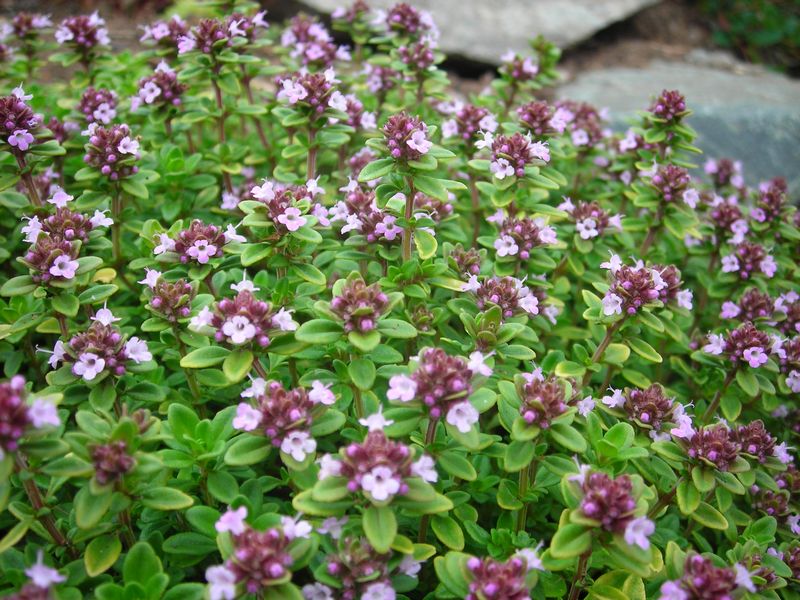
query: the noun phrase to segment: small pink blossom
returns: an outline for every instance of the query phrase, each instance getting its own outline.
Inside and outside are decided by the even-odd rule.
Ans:
[[[469,401],[463,401],[451,406],[446,416],[446,422],[455,427],[460,433],[467,433],[471,430],[473,425],[479,421],[479,414]]]
[[[37,397],[32,403],[27,412],[29,418],[34,427],[38,429],[48,426],[57,427],[62,423],[58,415],[56,406],[52,403]]]
[[[255,430],[261,424],[261,413],[249,404],[244,402],[238,404],[235,417],[232,422],[233,427],[238,430],[249,431]]]
[[[740,314],[741,310],[737,304],[733,302],[729,301],[725,301],[722,305],[722,309],[720,314],[720,318],[725,319],[732,319],[736,317]]]
[[[692,290],[687,289],[683,289],[678,291],[676,295],[676,302],[679,307],[684,308],[688,310],[692,310],[693,306],[693,294]]]
[[[743,355],[744,360],[746,360],[751,367],[756,368],[760,367],[768,361],[768,356],[761,347],[755,346],[744,350]]]
[[[587,396],[576,403],[577,410],[580,415],[586,417],[595,407],[596,403],[592,396]]]
[[[246,530],[247,526],[245,521],[248,515],[248,511],[246,506],[241,506],[236,509],[229,508],[215,523],[215,528],[219,533],[228,532],[234,535],[238,535],[242,533]]]
[[[318,460],[319,468],[318,476],[319,480],[323,480],[329,477],[339,476],[341,472],[342,464],[340,461],[334,458],[329,454],[325,454]]]
[[[622,314],[622,309],[623,299],[613,293],[607,293],[602,300],[603,313],[607,316],[611,316],[615,314]]]
[[[42,550],[37,550],[37,561],[31,566],[25,570],[25,574],[29,577],[32,583],[37,587],[41,589],[48,589],[55,584],[64,582],[67,578],[56,570],[45,565],[43,561],[43,554]]]
[[[601,268],[609,270],[613,274],[617,272],[622,266],[622,262],[619,256],[610,251],[610,259],[607,261],[600,264]]]
[[[382,406],[379,406],[378,411],[364,418],[359,419],[359,424],[365,427],[367,427],[369,432],[378,431],[382,431],[387,427],[394,423],[394,421],[385,417],[382,411]]]
[[[767,256],[759,262],[759,267],[762,272],[766,277],[771,278],[774,276],[777,270],[777,264],[775,260],[771,255],[767,255]]]
[[[416,130],[406,142],[409,147],[424,155],[430,150],[433,144],[427,139],[424,131]]]
[[[94,353],[84,353],[79,356],[77,361],[73,365],[72,370],[74,374],[81,377],[86,381],[92,381],[102,372],[105,366],[105,360]]]
[[[282,331],[295,331],[298,327],[298,323],[293,320],[292,317],[293,310],[282,307],[272,318],[272,324]]]
[[[308,394],[310,400],[315,403],[329,406],[334,404],[336,400],[335,394],[330,390],[331,384],[325,384],[318,380],[312,381],[312,387]]]
[[[435,462],[432,457],[424,453],[420,458],[411,465],[411,471],[413,475],[422,478],[425,482],[434,483],[438,480],[438,474],[435,468]]]
[[[27,151],[30,146],[34,141],[34,136],[24,129],[16,130],[8,137],[8,142],[10,146],[15,147],[22,152]]]
[[[46,201],[49,203],[54,205],[58,208],[65,208],[68,202],[72,201],[74,198],[74,196],[67,194],[62,188],[58,187],[51,197]]]
[[[316,442],[307,431],[291,431],[283,440],[280,447],[282,452],[290,456],[296,461],[301,462],[305,460],[307,456],[314,453],[316,449]]]
[[[95,210],[90,220],[91,225],[95,228],[100,227],[109,227],[114,224],[113,218],[106,216],[107,210],[99,211],[101,210]]]
[[[152,355],[149,350],[146,342],[133,335],[125,344],[125,352],[128,358],[132,360],[137,364],[138,364],[152,360]]]
[[[361,482],[361,486],[364,491],[369,493],[375,501],[382,502],[389,499],[399,492],[401,483],[395,475],[394,471],[389,467],[380,465],[375,467],[370,471],[364,474]]]
[[[417,384],[411,377],[402,374],[391,376],[389,383],[389,389],[387,392],[387,398],[390,400],[398,400],[402,402],[407,402],[413,400],[416,394]]]
[[[707,353],[715,355],[719,355],[723,353],[724,349],[724,336],[717,334],[708,334],[708,343],[703,347],[703,351]]]
[[[478,374],[487,377],[491,376],[493,372],[492,368],[487,365],[485,361],[495,353],[493,351],[486,355],[479,351],[474,351],[469,355],[468,368],[474,374]]]
[[[288,231],[292,232],[296,231],[307,223],[307,219],[303,217],[301,211],[295,207],[288,207],[283,213],[277,217],[277,221],[285,226]]]
[[[236,574],[224,565],[209,566],[205,572],[205,577],[209,584],[209,600],[233,600],[236,596]]]
[[[76,272],[80,265],[77,260],[72,260],[68,255],[61,255],[56,258],[49,270],[50,274],[56,277],[61,277],[65,279],[71,279],[75,277]]]
[[[637,517],[629,522],[625,528],[624,537],[626,543],[631,546],[635,545],[644,550],[649,550],[650,546],[649,536],[655,531],[655,523],[646,517]]]
[[[504,235],[494,241],[494,246],[497,251],[497,257],[514,256],[518,253],[519,249],[514,239],[508,235]]]
[[[738,259],[735,255],[731,254],[722,257],[722,272],[726,273],[738,271],[740,268]]]
[[[491,162],[490,170],[497,179],[501,180],[515,175],[515,169],[506,158],[500,158]]]
[[[286,537],[290,540],[298,538],[309,538],[313,528],[311,524],[307,521],[303,520],[299,517],[281,516],[281,526]]]
[[[625,403],[625,397],[620,389],[609,388],[609,391],[612,391],[611,395],[607,395],[602,398],[602,403],[611,408],[618,408],[622,407]]]

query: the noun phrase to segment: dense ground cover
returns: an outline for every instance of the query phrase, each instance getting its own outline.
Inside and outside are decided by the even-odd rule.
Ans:
[[[102,17],[85,14],[54,23],[42,15],[20,15],[4,29],[4,96],[0,98],[0,349],[5,377],[0,392],[0,588],[15,598],[185,599],[280,598],[390,600],[396,598],[665,598],[795,597],[800,576],[800,480],[794,448],[800,428],[800,297],[797,292],[800,222],[781,179],[748,186],[738,162],[697,156],[688,101],[677,91],[661,91],[625,133],[611,133],[602,111],[580,102],[537,100],[538,91],[555,81],[559,50],[537,38],[529,55],[508,54],[488,90],[467,102],[451,96],[430,17],[402,3],[385,14],[357,4],[334,15],[333,27],[349,34],[351,47],[338,45],[322,23],[300,15],[285,25],[269,24],[255,6],[216,2],[220,16],[188,23],[174,17],[145,27],[140,51],[112,53]],[[65,66],[58,80],[42,83],[37,77],[46,61]],[[686,169],[703,164],[702,181]]]

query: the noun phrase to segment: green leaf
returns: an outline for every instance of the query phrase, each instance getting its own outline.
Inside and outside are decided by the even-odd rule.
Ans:
[[[293,269],[298,276],[307,281],[316,285],[323,286],[327,283],[327,279],[324,273],[313,265],[308,263],[297,263],[292,265]]]
[[[237,383],[244,379],[247,374],[250,370],[254,359],[252,352],[248,350],[240,349],[232,352],[225,358],[222,369],[227,379],[232,383]]]
[[[149,196],[147,188],[142,181],[135,179],[126,179],[122,181],[121,186],[123,190],[132,196],[143,200],[147,200]]]
[[[689,515],[697,508],[701,500],[701,496],[699,492],[692,482],[684,480],[678,484],[676,495],[678,506],[682,514]]]
[[[466,481],[474,481],[477,477],[477,473],[471,462],[460,453],[455,451],[444,451],[436,459],[437,465],[453,476]]]
[[[590,531],[582,525],[567,523],[559,526],[550,543],[550,553],[554,559],[567,559],[579,556],[591,548],[592,540]]]
[[[558,377],[568,378],[569,377],[579,378],[583,376],[586,371],[586,368],[573,361],[562,361],[556,366],[555,373]]]
[[[383,335],[389,338],[406,339],[417,337],[418,333],[415,327],[406,321],[395,319],[388,318],[378,321],[377,330]]]
[[[93,539],[87,546],[85,551],[84,562],[87,574],[91,577],[95,577],[103,573],[107,570],[115,563],[121,552],[122,548],[122,544],[120,538],[117,534],[108,534]]]
[[[223,362],[232,351],[218,346],[209,346],[197,349],[189,353],[181,359],[180,364],[181,368],[200,369],[211,367]]]
[[[617,343],[610,343],[602,357],[603,362],[621,365],[627,360],[630,355],[630,349],[625,344]]]
[[[311,495],[314,500],[321,502],[334,502],[342,499],[351,494],[347,488],[348,480],[344,477],[332,476],[317,482],[311,490]]]
[[[0,295],[8,297],[24,295],[29,294],[38,288],[39,284],[33,282],[32,278],[26,275],[14,277],[5,282],[0,289]]]
[[[359,182],[368,182],[379,178],[391,173],[394,167],[395,163],[394,159],[390,158],[384,158],[369,163],[363,168],[359,174],[358,179]]]
[[[236,440],[228,449],[224,458],[225,463],[230,466],[246,466],[264,461],[271,451],[272,447],[269,441],[263,437],[252,435],[244,435]]]
[[[295,338],[299,341],[311,344],[326,344],[335,342],[339,340],[343,333],[343,328],[340,323],[326,319],[315,319],[302,324],[295,332]]]
[[[208,475],[207,486],[209,493],[215,498],[223,502],[230,504],[238,494],[239,487],[235,477],[226,471],[213,471]]]
[[[627,343],[633,351],[646,360],[656,363],[662,363],[662,356],[651,346],[646,342],[638,338],[631,338],[626,340]]]
[[[585,439],[577,430],[570,426],[562,423],[553,423],[549,431],[549,434],[553,441],[572,452],[581,453],[585,452],[586,448],[586,443]]]
[[[746,394],[751,397],[756,397],[759,392],[759,388],[758,381],[755,374],[750,369],[741,368],[736,371],[735,379],[738,385],[742,390]]]
[[[112,494],[110,490],[104,490],[100,493],[96,495],[92,494],[90,485],[86,485],[79,490],[75,497],[75,520],[78,527],[85,530],[93,528],[103,517],[111,506],[112,500]]]
[[[529,441],[512,441],[506,448],[504,459],[504,469],[509,472],[518,472],[525,468],[529,465],[535,454],[535,446],[533,442]]]
[[[728,521],[721,513],[706,502],[700,502],[695,510],[689,516],[702,525],[711,529],[724,530],[728,528]]]
[[[397,533],[397,522],[395,514],[391,507],[387,506],[373,506],[368,507],[364,512],[362,522],[365,535],[377,553],[382,554],[388,552]]]
[[[449,516],[437,514],[431,518],[431,528],[438,539],[447,547],[458,551],[463,550],[465,543],[463,532],[456,521]]]
[[[448,191],[447,189],[440,180],[429,176],[416,174],[413,179],[416,189],[421,192],[433,198],[440,200],[444,202],[448,201]]]
[[[375,349],[380,342],[381,337],[379,331],[373,330],[367,333],[351,332],[348,335],[348,341],[359,350],[364,353],[368,353]]]
[[[166,511],[173,510],[181,510],[190,507],[195,502],[192,498],[186,494],[176,489],[168,487],[152,487],[145,490],[142,496],[142,502],[144,506],[158,510]]]
[[[424,260],[435,256],[438,248],[438,243],[435,237],[428,232],[421,229],[418,229],[413,232],[413,239],[420,258]]]
[[[376,372],[374,363],[370,360],[363,358],[352,360],[348,367],[348,372],[352,382],[359,389],[363,391],[370,390],[374,384]]]
[[[140,541],[135,544],[129,551],[126,556],[123,565],[123,578],[126,584],[128,583],[135,582],[145,586],[153,575],[162,572],[162,563],[150,545],[146,542]]]

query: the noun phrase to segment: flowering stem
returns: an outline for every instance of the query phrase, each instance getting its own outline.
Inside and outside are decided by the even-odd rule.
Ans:
[[[211,82],[214,90],[217,107],[220,112],[218,120],[218,138],[220,145],[226,144],[225,124],[226,114],[223,101],[222,92],[216,79],[219,74],[220,65],[215,65]],[[233,188],[230,174],[221,168],[224,184],[226,189],[229,193],[233,193]]]
[[[475,246],[480,233],[480,228],[483,218],[480,209],[480,198],[475,179],[470,175],[468,179],[471,198],[474,223],[473,232],[472,245]]]
[[[253,367],[261,378],[265,380],[269,378],[268,374],[257,357],[253,362]]]
[[[606,331],[605,336],[592,356],[591,361],[593,364],[598,362],[608,346],[611,342],[615,333],[620,329],[625,320],[625,316],[610,326]],[[582,380],[581,387],[585,386],[589,383],[593,371],[587,370]]]
[[[431,418],[429,421],[425,438],[425,449],[429,451],[430,445],[434,442],[438,420]],[[420,526],[418,536],[418,543],[425,543],[430,520],[430,515],[424,514],[420,522]]]
[[[190,390],[194,399],[198,401],[201,397],[201,393],[193,371],[190,369],[183,369]],[[173,333],[178,343],[179,351],[182,360],[187,354],[187,350],[185,344],[180,336],[180,331],[176,323],[173,323]]]
[[[717,391],[711,403],[701,418],[701,424],[705,425],[716,412],[721,400],[723,394],[734,379],[738,366],[736,364],[727,375],[721,387]]]
[[[35,185],[30,172],[27,168],[25,157],[21,155],[17,155],[17,162],[20,170],[20,174],[28,192],[29,198],[34,207],[41,207],[42,203]]]
[[[53,518],[52,514],[37,514],[46,506],[31,472],[29,477],[23,476],[23,473],[28,472],[29,468],[24,456],[20,451],[15,454],[15,462],[27,496],[40,522],[47,531],[55,543],[60,546],[66,547],[71,556],[76,556],[75,551],[71,544],[58,528]]]
[[[402,243],[402,256],[404,261],[409,261],[411,258],[411,242],[412,234],[410,221],[412,217],[415,189],[413,179],[411,176],[407,176],[407,181],[409,192],[406,198],[404,217],[407,221],[404,228]]]
[[[524,531],[526,526],[528,511],[528,504],[524,499],[530,484],[535,479],[536,465],[533,461],[519,472],[519,499],[524,503],[518,514],[516,528],[516,532]]]
[[[289,357],[287,361],[287,365],[293,387],[297,387],[299,384],[299,380],[296,363],[296,359],[293,357]]]
[[[587,570],[589,557],[591,553],[591,549],[581,554],[579,558],[577,568],[572,581],[568,598],[568,600],[577,600],[579,595],[581,586]]]
[[[212,295],[216,297],[217,293],[216,287],[214,286],[213,282],[210,271],[203,280]]]
[[[309,126],[308,131],[308,143],[309,145],[307,157],[307,180],[311,180],[315,177],[316,165],[316,159],[317,149],[315,145],[316,134],[316,130],[313,126]]]
[[[676,494],[678,486],[684,480],[682,475],[675,483],[671,490],[660,496],[657,502],[648,513],[647,517],[652,519],[664,508],[670,503]]]
[[[115,185],[115,193],[112,199],[112,205],[111,207],[113,223],[111,227],[112,233],[112,254],[115,266],[119,266],[122,260],[121,243],[121,218],[122,207],[121,190],[119,184]]]
[[[59,325],[60,330],[61,334],[65,339],[69,337],[69,331],[66,322],[65,316],[60,313],[54,311],[54,315]]]
[[[553,281],[562,275],[565,270],[568,263],[568,254],[565,253],[559,262],[556,268],[551,275],[551,281]]]
[[[638,254],[644,256],[654,241],[663,224],[662,222],[664,214],[664,207],[663,203],[659,205],[653,225],[649,229],[648,234],[643,243]]]
[[[252,89],[250,85],[251,77],[247,75],[245,65],[240,65],[242,73],[242,82],[249,104],[254,105],[255,103]],[[252,120],[254,124],[260,140],[265,150],[269,152],[269,144],[262,125],[257,116],[254,116]]]
[[[696,330],[700,323],[700,320],[705,313],[705,311],[709,297],[707,288],[703,287],[700,291],[696,310],[694,311],[695,315],[692,330]],[[719,247],[716,244],[709,261],[708,272],[714,274],[719,257]]]
[[[120,512],[119,517],[121,525],[123,526],[122,533],[123,540],[127,549],[129,549],[135,545],[136,539],[133,531],[129,509],[127,507]]]

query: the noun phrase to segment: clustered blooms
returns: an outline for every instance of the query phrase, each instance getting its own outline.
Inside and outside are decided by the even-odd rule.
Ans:
[[[416,116],[410,116],[406,112],[390,116],[382,129],[390,155],[395,159],[401,161],[416,161],[428,152],[432,146],[432,142],[427,139],[427,126]]]
[[[161,61],[152,75],[147,76],[139,81],[139,89],[137,95],[131,98],[131,110],[136,110],[143,105],[151,105],[166,108],[176,107],[180,106],[182,101],[181,97],[187,88],[186,84],[179,82],[176,72],[165,62]]]
[[[508,217],[500,223],[498,237],[494,243],[498,257],[517,256],[523,260],[529,259],[531,250],[537,247],[554,244],[557,240],[555,229],[547,225],[545,220],[541,218],[517,217]]]
[[[547,163],[550,159],[550,152],[546,142],[533,142],[530,136],[517,133],[510,136],[504,135],[493,136],[490,132],[484,132],[484,139],[476,143],[477,148],[491,147],[492,157],[490,170],[494,177],[500,180],[514,176],[521,178],[525,176],[525,168],[537,161]]]
[[[207,264],[212,258],[221,257],[226,240],[225,233],[217,225],[206,224],[196,218],[191,222],[189,227],[178,232],[175,241],[164,235],[160,237],[160,244],[154,248],[154,254],[158,255],[167,252],[173,252],[177,254],[180,262],[185,264],[191,262],[195,262],[201,265]]]
[[[735,591],[738,586],[736,570],[729,568],[715,566],[710,559],[697,554],[690,554],[685,560],[683,576],[678,580],[664,582],[661,588],[659,600],[683,600],[702,599],[733,600]]]
[[[723,302],[720,317],[724,319],[736,319],[740,321],[754,321],[760,318],[764,319],[772,316],[775,309],[775,303],[769,295],[762,292],[756,288],[750,288],[744,293],[736,303],[729,301]]]
[[[691,179],[687,170],[683,168],[670,164],[660,167],[650,180],[651,184],[657,191],[661,200],[667,203],[674,202],[680,198],[691,208],[695,208],[699,200],[699,193],[694,189],[689,187]]]
[[[564,201],[557,208],[566,211],[575,222],[576,233],[584,240],[592,239],[601,235],[608,229],[614,229],[618,231],[622,231],[621,215],[611,215],[596,202],[588,202],[579,201],[576,205],[569,197],[564,197]]]
[[[108,128],[92,124],[89,129],[89,142],[85,145],[86,153],[83,160],[86,164],[97,169],[111,181],[115,181],[132,176],[138,172],[139,168],[135,163],[140,157],[138,138],[133,137],[130,129],[126,124],[112,125]]]
[[[51,364],[61,361],[71,365],[71,370],[74,375],[88,382],[105,373],[120,377],[125,374],[127,364],[131,362],[138,364],[151,360],[152,356],[145,341],[135,336],[127,338],[112,324],[120,319],[114,316],[106,307],[96,312],[91,324],[85,331],[75,335],[65,344],[57,343]]]
[[[739,457],[740,446],[737,442],[735,435],[724,423],[699,428],[691,439],[687,452],[689,456],[712,466],[721,471],[728,471],[732,464]]]
[[[370,431],[362,443],[353,443],[341,450],[338,459],[326,454],[322,459],[319,478],[324,479],[330,476],[344,477],[347,481],[347,488],[352,494],[360,490],[372,501],[378,503],[386,503],[397,495],[405,495],[409,489],[406,479],[413,477],[419,477],[435,481],[436,474],[428,457],[423,456],[415,462],[411,450],[407,445],[388,439],[382,431]]]
[[[503,562],[490,558],[480,559],[476,557],[471,557],[466,564],[470,574],[469,593],[465,596],[465,600],[481,600],[485,598],[495,598],[507,600],[530,600],[530,595],[525,580],[529,568],[523,558],[515,556]]]
[[[331,300],[331,309],[344,323],[344,328],[346,332],[368,333],[376,328],[378,321],[388,307],[389,300],[386,294],[382,292],[378,284],[367,285],[362,279],[351,279],[345,283],[340,293]]]
[[[265,204],[268,216],[279,233],[283,234],[296,231],[308,223],[299,207],[304,203],[313,201],[316,195],[323,193],[322,189],[318,187],[315,180],[309,180],[306,185],[288,185],[276,183],[265,179],[261,185],[252,187],[249,194],[255,199]]]
[[[504,318],[509,318],[517,314],[521,311],[530,315],[538,315],[540,303],[545,297],[542,288],[530,288],[522,281],[511,276],[499,277],[490,277],[479,283],[477,275],[472,275],[467,283],[462,286],[462,290],[473,292],[477,297],[477,305],[483,311],[488,304],[493,304],[499,306]]]
[[[191,314],[191,303],[197,293],[195,287],[184,279],[179,279],[175,281],[169,281],[163,278],[158,271],[147,269],[147,274],[144,280],[139,282],[148,287],[151,291],[148,307],[156,313],[174,324],[180,319],[188,318]]]
[[[684,439],[691,439],[695,432],[690,415],[686,413],[684,406],[665,396],[663,388],[657,384],[652,384],[644,390],[637,389],[621,390],[610,388],[611,393],[602,398],[602,403],[612,409],[620,408],[640,425],[650,430],[649,435],[655,441],[669,439],[670,435]],[[668,433],[660,433],[666,423],[676,424],[675,428],[670,428]]]
[[[281,45],[286,48],[290,48],[290,57],[301,59],[304,66],[316,66],[325,68],[331,66],[335,60],[349,61],[350,54],[346,46],[336,46],[330,33],[320,22],[305,15],[297,15],[291,19],[289,25],[283,32],[281,36]]]
[[[280,79],[280,88],[277,95],[278,99],[290,105],[306,107],[313,118],[320,117],[329,107],[346,112],[346,100],[333,86],[337,82],[333,69],[328,69],[323,73],[298,73],[293,76]]]
[[[274,312],[270,303],[259,300],[254,296],[255,287],[245,286],[240,288],[237,295],[232,299],[225,298],[219,301],[213,311],[206,306],[191,320],[190,327],[196,330],[201,330],[205,327],[210,327],[216,330],[214,334],[215,340],[237,346],[254,342],[260,347],[265,348],[271,343],[270,333],[274,331],[292,331],[298,326],[291,318],[291,312],[284,309]]]
[[[745,185],[744,179],[742,173],[742,162],[724,158],[719,160],[709,159],[704,165],[704,172],[710,176],[717,191],[730,185],[737,189],[742,189]]]
[[[480,367],[473,373],[468,362],[462,358],[449,355],[439,348],[427,348],[420,352],[418,366],[410,375],[395,375],[390,380],[387,395],[388,400],[402,402],[419,401],[426,407],[431,419],[438,419],[444,416],[446,421],[463,433],[467,433],[478,420],[478,412],[467,399],[472,391],[471,380]]]
[[[140,42],[146,42],[151,41],[168,50],[176,50],[180,39],[189,34],[189,27],[187,23],[177,15],[173,15],[171,18],[165,21],[157,21],[151,24],[142,26],[143,33],[140,38]]]
[[[739,277],[744,280],[751,278],[754,273],[760,272],[768,278],[772,278],[775,274],[777,270],[777,264],[773,257],[767,253],[762,245],[745,241],[733,247],[733,251],[729,254],[722,256],[722,272],[727,273],[738,273]]]
[[[452,118],[443,122],[441,128],[443,138],[458,137],[470,147],[474,146],[474,141],[477,133],[482,131],[491,133],[495,132],[498,126],[496,119],[488,109],[471,104],[462,104],[453,111]]]
[[[90,449],[90,453],[95,471],[95,478],[99,484],[104,485],[118,481],[134,468],[135,464],[135,458],[129,454],[128,446],[126,442],[122,440],[118,440],[103,444],[99,444]]]
[[[250,18],[237,14],[231,15],[226,19],[203,19],[186,33],[178,35],[177,40],[178,54],[184,54],[196,51],[206,54],[215,54],[227,47],[235,47],[236,39],[243,39],[249,42],[253,42],[256,32],[256,28],[267,28],[268,24],[264,21],[265,12],[259,12],[254,17]],[[172,32],[167,33],[162,29],[159,34],[165,34],[161,37],[172,37]]]
[[[525,422],[530,425],[535,425],[544,429],[548,428],[551,422],[567,410],[565,386],[562,381],[551,375],[545,379],[541,376],[529,376],[521,389],[521,395],[522,403],[520,409],[520,413]]]
[[[65,239],[57,235],[37,235],[42,230],[37,228],[35,240],[22,259],[23,263],[30,269],[33,281],[47,283],[51,281],[62,281],[74,279],[81,264],[77,260],[79,254],[80,246],[78,242]]]
[[[31,404],[26,403],[25,378],[17,374],[8,381],[0,383],[0,460],[3,460],[6,454],[17,450],[20,439],[27,433],[33,430],[49,427],[58,427],[61,423],[55,405],[42,399],[34,399]]]
[[[21,87],[16,89],[12,95],[0,98],[0,139],[8,145],[14,154],[23,154],[35,143],[41,124],[41,120],[25,102],[33,97],[25,94]]]
[[[340,541],[337,554],[328,554],[325,566],[327,573],[334,577],[343,586],[338,590],[338,596],[343,600],[358,600],[362,598],[388,600],[395,599],[395,591],[390,583],[392,553],[377,553],[365,538],[348,537]],[[311,600],[320,600],[334,597],[333,592],[326,585],[318,584],[303,586],[304,598]],[[420,563],[407,554],[396,568],[397,572],[411,577],[415,576],[421,568]]]
[[[612,254],[611,259],[600,266],[610,271],[611,284],[602,301],[603,314],[607,316],[620,315],[635,315],[640,309],[657,301],[664,303],[674,300],[679,307],[692,309],[692,290],[680,290],[680,272],[673,266],[660,266],[646,267],[642,261],[637,261],[634,266],[623,265],[618,256]]]
[[[681,120],[686,114],[686,104],[684,96],[677,90],[667,91],[669,90],[663,90],[660,96],[655,100],[650,109],[650,111],[654,116],[667,122],[676,122]]]
[[[253,381],[253,385],[243,393],[243,397],[252,397],[256,404],[255,409],[248,401],[238,404],[236,416],[233,421],[234,428],[246,431],[253,431],[257,430],[270,440],[273,446],[280,448],[282,452],[301,462],[316,451],[316,442],[310,434],[313,408],[317,404],[331,404],[336,398],[320,381],[315,381],[310,393],[303,388],[285,389],[280,382],[272,381],[266,382],[260,378]]]
[[[753,323],[748,321],[725,335],[709,333],[707,344],[703,347],[703,351],[715,355],[724,355],[733,363],[746,363],[753,368],[762,367],[769,359],[769,354],[772,348],[771,340],[767,334],[757,329]]]
[[[105,125],[111,123],[116,116],[116,110],[118,98],[116,93],[112,90],[90,86],[86,90],[81,97],[78,109],[84,116],[88,123],[99,123]]]
[[[68,17],[61,22],[55,33],[55,39],[59,44],[69,47],[79,54],[85,63],[90,62],[98,46],[110,46],[110,41],[105,21],[96,12],[89,16],[83,15]]]

